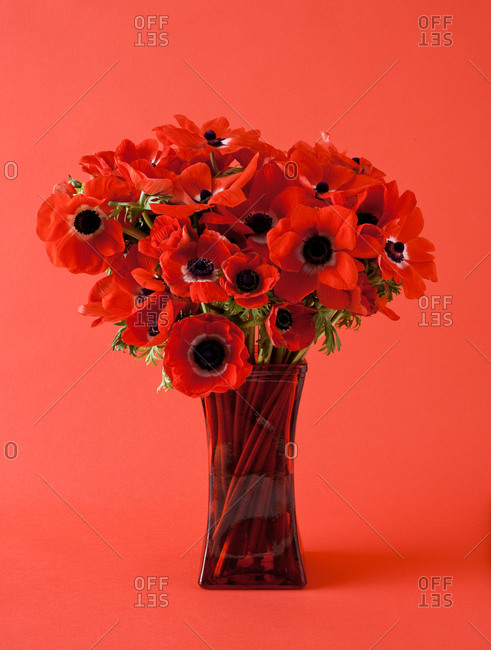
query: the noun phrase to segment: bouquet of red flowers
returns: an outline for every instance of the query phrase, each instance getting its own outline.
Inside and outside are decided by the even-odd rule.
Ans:
[[[112,346],[153,363],[163,361],[163,385],[195,397],[239,388],[251,373],[253,365],[302,363],[309,348],[320,340],[322,350],[329,354],[340,347],[339,328],[359,326],[362,318],[380,312],[393,320],[399,317],[387,306],[402,289],[406,298],[419,298],[425,291],[424,279],[437,280],[432,243],[420,236],[424,221],[412,191],[400,195],[395,181],[386,182],[384,173],[364,158],[351,158],[338,151],[325,134],[313,147],[301,140],[284,152],[263,141],[258,130],[232,129],[224,117],[198,125],[182,115],[176,115],[178,126],[168,124],[154,129],[156,137],[137,144],[125,139],[116,149],[81,157],[81,168],[92,177],[84,183],[71,178],[57,185],[38,211],[37,231],[53,264],[75,273],[101,274],[80,313],[94,317],[93,327],[109,321],[119,326]]]

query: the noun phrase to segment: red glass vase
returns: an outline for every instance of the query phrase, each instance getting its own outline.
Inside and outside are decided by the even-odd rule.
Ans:
[[[207,429],[209,456],[209,496],[208,527],[203,546],[203,560],[199,583],[204,588],[268,589],[287,588],[300,588],[306,585],[296,520],[294,492],[293,460],[296,455],[294,440],[297,413],[306,370],[306,364],[285,365],[255,365],[247,381],[238,389],[219,394],[213,393],[202,399]]]

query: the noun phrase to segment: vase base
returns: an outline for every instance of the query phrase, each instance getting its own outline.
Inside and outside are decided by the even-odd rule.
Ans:
[[[251,558],[242,558],[238,560],[239,566],[230,567],[222,572],[217,572],[216,564],[212,564],[205,561],[198,583],[202,588],[209,589],[300,589],[306,586],[306,579],[301,561],[296,562],[285,571],[273,570],[271,558],[265,557],[262,562],[267,566],[250,565]]]
[[[281,580],[274,576],[270,576],[268,581],[268,577],[261,574],[253,574],[246,576],[233,576],[214,581],[198,580],[199,586],[205,589],[235,589],[239,590],[250,589],[262,590],[296,589],[301,589],[305,587],[307,583],[305,579],[303,582],[293,582],[287,579]]]

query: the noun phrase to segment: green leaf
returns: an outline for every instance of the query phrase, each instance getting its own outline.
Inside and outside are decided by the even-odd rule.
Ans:
[[[241,173],[245,169],[239,166],[235,166],[232,168],[230,168],[222,172],[220,172],[213,177],[217,178],[221,178],[230,176],[234,174]]]
[[[114,351],[119,351],[128,352],[131,356],[138,357],[137,352],[139,348],[136,346],[129,345],[125,343],[122,339],[122,333],[127,327],[125,322],[121,321],[115,325],[122,325],[117,332],[111,345]]]

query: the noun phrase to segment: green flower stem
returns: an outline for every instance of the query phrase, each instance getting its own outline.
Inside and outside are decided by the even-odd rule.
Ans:
[[[151,229],[153,225],[153,222],[148,213],[149,212],[143,211],[142,214],[142,216],[145,222],[148,226]]]
[[[210,159],[212,167],[213,173],[216,176],[219,172],[215,156],[214,152],[210,152]]]
[[[270,363],[273,364],[279,364],[283,363],[285,348],[283,347],[275,347],[272,349],[272,353],[270,359]]]
[[[249,327],[249,328],[246,335],[246,340],[249,353],[251,360],[254,361],[255,357],[255,342],[256,338],[255,334],[256,332],[255,327]]]
[[[334,325],[339,319],[342,316],[343,312],[342,310],[335,312],[331,318],[330,317],[331,324],[333,324]]]
[[[309,350],[312,346],[312,344],[305,348],[301,350],[300,350],[292,355],[290,355],[290,358],[289,363],[295,364],[297,363],[301,363],[305,358]]]
[[[138,240],[142,239],[146,237],[146,234],[140,230],[136,228],[132,227],[123,227],[123,232],[129,236],[133,237],[134,239]]]
[[[264,324],[260,324],[258,330],[258,363],[266,364],[270,363],[271,355],[273,346],[271,341],[268,335]]]

